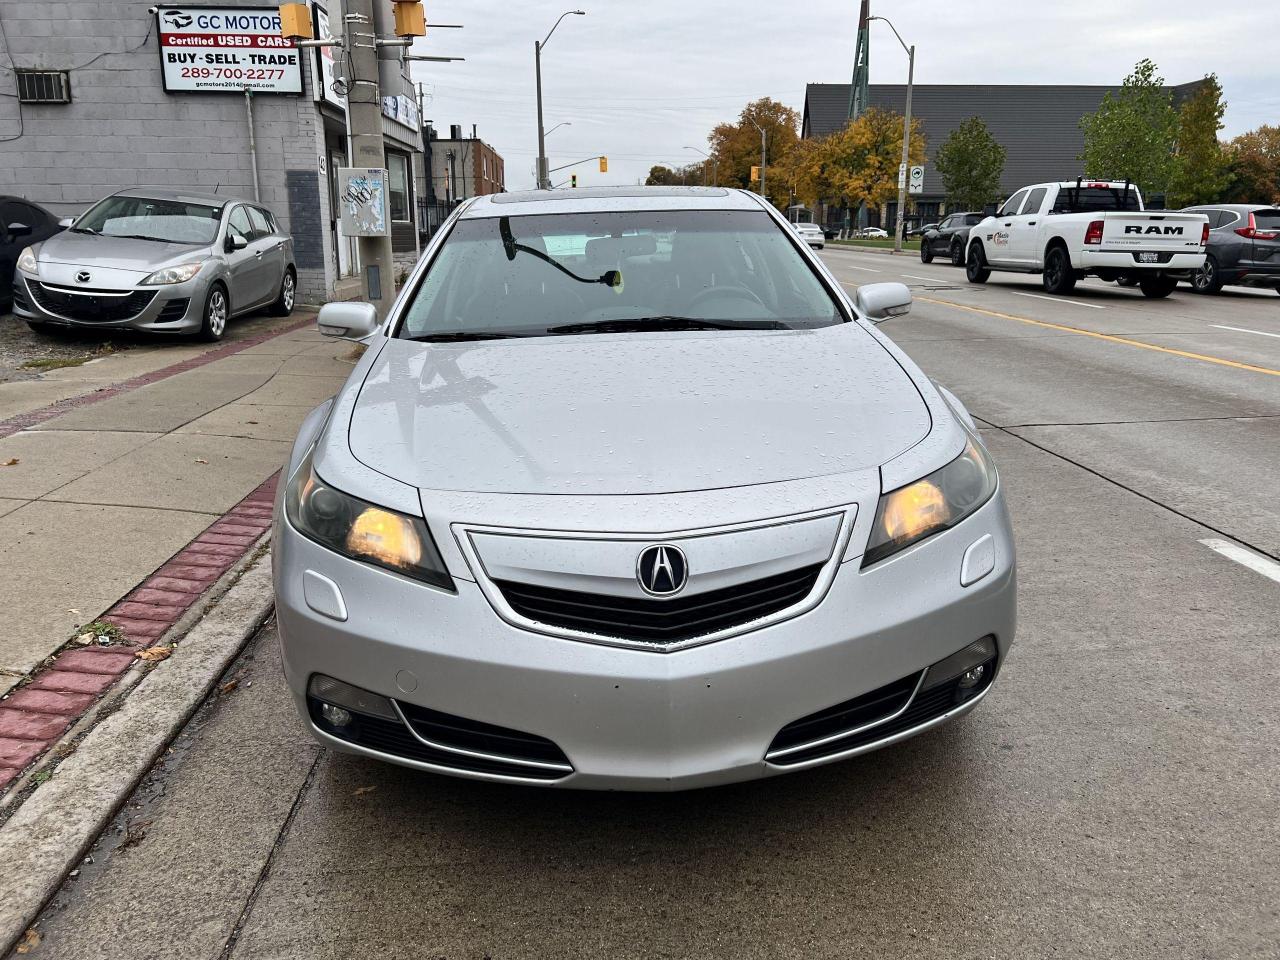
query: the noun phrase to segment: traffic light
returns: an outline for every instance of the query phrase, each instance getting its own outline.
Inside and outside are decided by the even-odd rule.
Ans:
[[[752,166],[751,171],[751,182],[759,182],[760,178],[760,166]]]
[[[578,185],[578,179],[576,174],[572,174],[570,179],[571,187],[576,189]]]
[[[599,171],[603,174],[608,172],[608,158],[603,156],[599,158]]]
[[[305,3],[284,3],[279,5],[279,10],[281,25],[281,36],[294,40],[309,40],[313,38],[311,13]]]
[[[396,0],[393,4],[394,14],[395,34],[400,37],[420,37],[426,35],[426,26],[424,6],[419,0]]]

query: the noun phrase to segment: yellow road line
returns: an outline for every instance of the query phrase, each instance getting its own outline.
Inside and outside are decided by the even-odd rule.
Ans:
[[[1200,361],[1273,376],[1280,376],[1280,370],[1155,345],[1140,341],[1060,324],[1032,319],[971,306],[949,301],[916,295],[915,300],[946,306],[996,318],[1016,321],[1041,327],[1085,336]]]

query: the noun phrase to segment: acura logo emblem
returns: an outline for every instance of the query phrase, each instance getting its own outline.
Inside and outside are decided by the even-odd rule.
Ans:
[[[82,284],[90,282],[91,278],[91,274],[87,271],[80,271],[75,276],[75,281]]]
[[[646,593],[658,597],[672,596],[680,592],[686,585],[688,576],[687,562],[684,554],[678,547],[668,544],[648,546],[639,555],[637,566],[637,579],[641,589]]]

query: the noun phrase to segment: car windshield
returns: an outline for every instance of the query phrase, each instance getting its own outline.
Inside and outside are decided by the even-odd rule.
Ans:
[[[398,337],[437,340],[661,329],[805,329],[841,323],[844,319],[831,295],[782,229],[763,211],[634,211],[462,219],[455,225],[411,298]]]
[[[183,244],[210,245],[217,235],[220,217],[220,207],[177,200],[124,196],[114,196],[103,200],[77,221],[72,229],[79,232]]]

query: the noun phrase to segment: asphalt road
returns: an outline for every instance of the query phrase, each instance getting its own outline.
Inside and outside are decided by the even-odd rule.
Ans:
[[[1280,941],[1280,718],[1275,710],[1280,584],[1266,575],[1265,555],[1280,555],[1280,296],[1244,292],[1206,300],[1181,291],[1165,302],[1091,281],[1066,303],[1047,299],[1030,279],[1004,278],[970,289],[957,269],[878,255],[830,251],[826,259],[848,284],[901,279],[915,287],[916,309],[884,329],[979,417],[1007,489],[1020,549],[1020,631],[1013,653],[994,692],[971,716],[900,746],[819,770],[746,785],[672,796],[598,795],[511,789],[429,776],[322,751],[302,735],[284,691],[269,627],[143,786],[39,922],[43,942],[28,957],[497,957],[1276,958]],[[1252,546],[1255,570],[1202,541]]]

